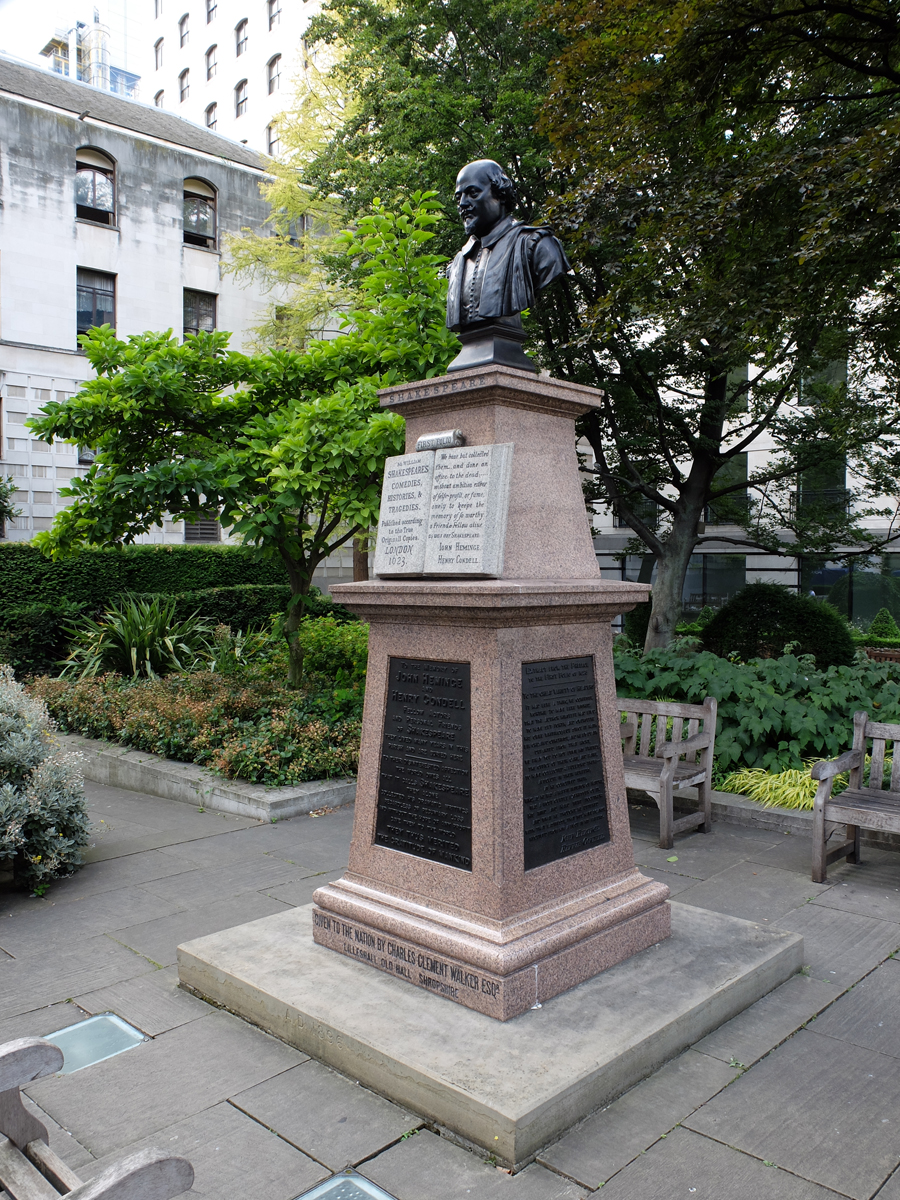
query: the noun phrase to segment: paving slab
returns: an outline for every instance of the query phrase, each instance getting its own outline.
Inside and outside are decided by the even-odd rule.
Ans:
[[[167,1126],[127,1147],[128,1154],[151,1147],[188,1158],[194,1168],[195,1182],[188,1195],[218,1200],[233,1197],[237,1200],[290,1200],[328,1176],[327,1170],[224,1101],[186,1119]],[[118,1151],[80,1171],[85,1180],[93,1178],[122,1157]]]
[[[184,909],[170,916],[134,925],[119,931],[115,935],[118,941],[142,955],[149,961],[158,966],[170,966],[176,963],[176,947],[181,942],[217,932],[247,921],[286,911],[289,906],[253,891],[239,896],[234,896],[194,909]]]
[[[727,1062],[734,1060],[749,1067],[829,1006],[841,995],[841,987],[799,973],[694,1045],[696,1050]]]
[[[653,867],[641,866],[641,873],[669,886],[671,896],[675,896],[695,886],[701,881],[694,877],[676,874]]]
[[[536,1164],[513,1176],[485,1162],[446,1139],[427,1131],[422,1131],[396,1145],[359,1168],[360,1173],[387,1190],[400,1200],[531,1200],[582,1200],[587,1195],[584,1189]]]
[[[312,874],[301,879],[297,879],[289,883],[266,889],[266,894],[279,901],[297,907],[311,904],[314,891],[326,883],[334,881],[342,877],[344,873],[344,868],[339,868],[332,871]]]
[[[857,1200],[869,1200],[900,1161],[900,1075],[895,1058],[802,1030],[684,1122],[686,1127]]]
[[[900,923],[900,853],[867,848],[860,864],[844,864],[836,869],[834,864],[829,869],[830,889],[817,898],[816,904]]]
[[[74,938],[87,938],[117,931],[138,921],[165,919],[185,908],[177,899],[166,899],[144,887],[124,887],[84,897],[70,896],[57,903],[51,892],[49,906],[39,911],[21,910],[0,925],[0,935],[4,949],[19,959],[47,954],[49,948],[71,943]]]
[[[820,1017],[811,1028],[816,1033],[900,1059],[900,961],[889,960],[859,982]]]
[[[900,1167],[889,1178],[877,1195],[878,1200],[900,1200]]]
[[[605,1108],[587,1119],[553,1145],[538,1155],[538,1162],[591,1189],[599,1187],[696,1109],[736,1078],[739,1073],[724,1063],[694,1050],[689,1050]]]
[[[180,873],[185,869],[183,864],[167,855],[161,850],[152,849],[147,851],[109,860],[88,862],[72,876],[54,881],[48,897],[57,904],[76,898],[81,899],[128,886],[137,886]]]
[[[678,1129],[635,1160],[604,1187],[601,1200],[836,1200],[833,1192],[789,1173],[766,1165],[761,1161],[683,1129]]]
[[[229,864],[190,870],[144,885],[145,890],[164,898],[183,908],[200,908],[216,900],[246,892],[267,890],[275,886],[290,882],[299,875],[312,873],[271,855],[255,855]]]
[[[74,940],[56,947],[52,955],[38,954],[28,958],[5,963],[0,974],[0,1018],[22,1014],[142,974],[148,969],[146,960],[130,949],[105,936]]]
[[[54,1119],[27,1096],[22,1096],[24,1107],[45,1125],[48,1135],[50,1148],[68,1165],[74,1170],[79,1170],[95,1161],[91,1153],[66,1130],[61,1127]]]
[[[666,850],[639,842],[635,847],[636,862],[640,866],[654,867],[674,873],[704,879],[735,867],[746,859],[751,846],[775,846],[780,835],[765,831],[758,832],[750,830],[734,831],[715,823],[712,835],[696,833],[676,838],[674,849]]]
[[[71,1074],[42,1079],[28,1086],[28,1094],[97,1157],[106,1156],[178,1120],[185,1119],[305,1060],[304,1055],[225,1012],[211,1012],[208,1016],[175,1029],[119,1055]]]
[[[811,902],[779,919],[776,926],[801,934],[804,939],[804,958],[812,976],[834,984],[843,989],[851,985],[900,948],[900,924],[839,910]]]
[[[231,1098],[231,1103],[333,1171],[338,1171],[375,1155],[421,1124],[420,1119],[410,1112],[371,1092],[318,1062],[308,1061]]]
[[[23,1037],[44,1037],[48,1034],[85,1019],[87,1015],[80,1007],[70,1002],[60,1002],[0,1020],[0,1044]]]
[[[574,1123],[619,1094],[793,974],[802,963],[802,942],[747,922],[672,903],[672,937],[505,1024],[416,988],[312,942],[312,907],[299,908],[179,947],[180,980],[199,994],[243,1016],[407,1108],[496,1153],[503,1166],[521,1164]]]
[[[683,902],[707,909],[765,923],[774,923],[780,918],[828,890],[828,885],[815,884],[791,872],[744,861],[712,877],[708,877],[681,896]]]
[[[211,1007],[180,988],[176,969],[155,969],[130,980],[75,997],[75,1004],[89,1014],[113,1012],[151,1037],[189,1023],[209,1014]]]

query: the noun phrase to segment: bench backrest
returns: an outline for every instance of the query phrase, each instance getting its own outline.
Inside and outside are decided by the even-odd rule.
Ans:
[[[850,769],[849,784],[850,789],[868,788],[879,791],[885,789],[885,764],[890,763],[890,775],[886,790],[900,794],[900,755],[897,744],[900,740],[900,724],[887,724],[870,720],[866,712],[859,711],[854,714],[854,728],[853,749],[862,751],[860,765]]]
[[[654,755],[659,756],[659,748],[664,741],[679,742],[700,732],[715,735],[716,726],[717,700],[707,695],[702,705],[675,702],[632,699],[617,696],[617,707],[626,718],[624,737],[624,754],[630,756],[650,757],[652,746]],[[686,762],[697,762],[698,751],[693,749],[686,752]]]

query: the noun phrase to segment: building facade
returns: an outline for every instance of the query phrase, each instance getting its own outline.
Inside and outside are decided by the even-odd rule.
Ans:
[[[308,68],[308,52],[303,35],[318,5],[311,0],[148,0],[154,7],[154,18],[147,23],[151,55],[142,81],[143,97],[159,106],[274,157],[279,151],[277,119],[297,81]]]
[[[24,425],[46,402],[70,396],[92,373],[76,338],[90,326],[110,322],[120,336],[171,328],[178,334],[216,327],[232,331],[232,348],[243,349],[271,298],[221,272],[223,236],[262,226],[269,212],[258,187],[264,176],[261,160],[253,151],[174,115],[0,56],[0,476],[12,476],[19,487],[13,502],[24,514],[6,527],[7,539],[29,541],[36,531],[49,529],[55,515],[66,503],[58,491],[89,468],[90,448],[42,443]],[[214,521],[207,527],[169,522],[144,540],[173,542],[220,538]]]

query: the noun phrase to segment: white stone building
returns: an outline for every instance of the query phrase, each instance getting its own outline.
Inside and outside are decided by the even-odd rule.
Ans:
[[[275,157],[279,150],[276,116],[286,107],[286,98],[308,67],[308,49],[303,38],[310,19],[317,9],[316,0],[148,0],[154,7],[154,18],[146,23],[152,52],[141,83],[143,97],[166,109]]]
[[[217,327],[233,331],[232,347],[242,350],[271,298],[221,272],[223,234],[262,226],[269,211],[258,190],[264,172],[259,156],[246,147],[157,108],[0,56],[0,475],[15,477],[19,488],[14,500],[23,515],[5,529],[8,539],[29,540],[36,531],[50,528],[55,513],[65,505],[57,490],[86,469],[90,450],[37,441],[23,424],[48,401],[71,395],[91,373],[76,336],[91,325],[110,321],[120,336],[171,328],[177,333]],[[157,541],[218,540],[218,529],[170,523],[146,540]]]

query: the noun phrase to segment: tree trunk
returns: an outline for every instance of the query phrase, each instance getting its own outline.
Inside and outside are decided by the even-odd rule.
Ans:
[[[368,534],[363,534],[353,539],[353,582],[369,581]]]
[[[299,627],[304,614],[305,608],[301,600],[291,604],[285,617],[284,630],[288,646],[289,661],[288,680],[288,687],[297,688],[302,684],[304,652],[298,636]],[[292,600],[298,595],[305,597],[309,591],[308,584],[304,592],[293,591]]]
[[[657,573],[652,592],[652,606],[644,650],[667,647],[675,636],[675,628],[681,616],[684,581],[692,553],[696,543],[698,521],[702,509],[698,510],[695,519],[683,513],[676,516],[672,531],[662,546],[662,552],[657,558]]]

